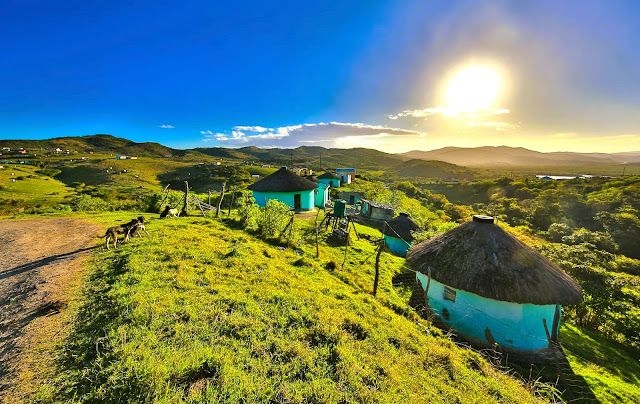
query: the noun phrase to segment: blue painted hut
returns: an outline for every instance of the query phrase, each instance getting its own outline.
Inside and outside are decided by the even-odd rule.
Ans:
[[[476,345],[496,347],[504,351],[539,355],[557,343],[561,319],[561,305],[576,304],[582,301],[581,291],[574,280],[549,260],[495,224],[492,217],[475,215],[472,221],[463,224],[436,238],[419,243],[410,249],[407,255],[407,262],[416,273],[417,282],[423,292],[423,301],[441,325],[456,332],[461,336]]]
[[[314,210],[316,184],[309,180],[298,175],[283,167],[272,174],[250,185],[248,189],[253,191],[253,195],[257,204],[262,207],[266,206],[268,200],[274,199],[284,203],[297,211],[305,211]]]
[[[397,217],[384,224],[381,230],[384,235],[385,244],[391,253],[398,256],[405,257],[410,246],[414,238],[411,232],[418,230],[419,226],[412,220],[407,213],[400,213]]]
[[[329,200],[329,192],[330,184],[318,182],[316,187],[315,194],[315,206],[319,208],[325,208],[325,207]]]
[[[318,182],[320,183],[324,183],[328,184],[332,187],[335,188],[340,187],[341,183],[340,177],[339,177],[335,174],[330,172],[326,172],[319,176],[318,177]]]

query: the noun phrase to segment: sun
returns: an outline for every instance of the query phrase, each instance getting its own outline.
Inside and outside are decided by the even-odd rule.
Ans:
[[[481,114],[486,111],[496,108],[504,89],[504,81],[503,76],[499,69],[488,64],[484,64],[472,63],[459,68],[453,71],[446,83],[444,90],[444,100],[446,113],[450,115],[468,115]]]

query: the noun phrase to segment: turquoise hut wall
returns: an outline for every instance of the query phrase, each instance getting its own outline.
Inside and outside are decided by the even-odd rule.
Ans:
[[[318,183],[315,192],[315,197],[314,202],[315,206],[320,208],[324,208],[329,199],[329,185],[325,183]]]
[[[334,179],[320,178],[317,180],[319,184],[320,183],[330,184],[330,186],[335,188],[340,187],[341,184],[340,179]]]
[[[265,192],[253,191],[253,195],[257,205],[262,207],[266,206],[268,200],[274,199],[284,203],[294,209],[294,199],[296,194],[301,194],[301,210],[314,210],[315,193],[315,189],[311,190],[290,192]]]
[[[455,301],[444,299],[445,285],[432,278],[429,284],[428,297],[428,304],[432,311],[438,315],[441,321],[467,339],[478,344],[489,345],[485,331],[488,327],[497,344],[503,348],[515,351],[535,351],[547,348],[549,344],[543,322],[545,318],[550,334],[557,305],[545,305],[523,304],[500,301],[483,297],[466,291],[456,289]],[[428,276],[417,271],[416,276],[423,289],[427,287]],[[444,318],[444,308],[448,313],[449,319]]]
[[[393,254],[401,257],[405,257],[411,244],[405,241],[400,238],[394,237],[388,235],[384,235],[385,244],[388,248]]]

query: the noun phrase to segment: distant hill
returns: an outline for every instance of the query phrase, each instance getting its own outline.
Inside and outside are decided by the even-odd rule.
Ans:
[[[413,159],[402,163],[392,169],[397,175],[405,177],[439,178],[442,179],[469,179],[474,177],[474,172],[464,167],[453,164],[440,161],[429,161],[417,159]]]
[[[640,152],[630,152],[609,154],[603,153],[588,153],[558,152],[544,153],[522,148],[503,146],[484,146],[472,148],[449,147],[428,151],[422,151],[416,150],[400,154],[404,158],[410,159],[437,160],[459,165],[492,167],[499,166],[568,166],[591,165],[618,164],[640,162]]]
[[[156,157],[177,157],[184,156],[188,151],[173,149],[154,142],[146,142],[138,143],[127,139],[115,137],[110,135],[99,134],[77,137],[67,137],[55,138],[44,140],[0,140],[0,147],[10,147],[14,149],[22,147],[30,151],[45,150],[53,150],[57,148],[74,151],[82,153],[91,151],[105,153],[115,153],[135,156]]]
[[[361,148],[347,149],[330,149],[314,146],[304,146],[292,149],[276,148],[260,148],[253,146],[234,149],[218,148],[200,148],[194,149],[200,153],[223,158],[234,158],[257,161],[274,165],[288,165],[293,161],[294,165],[301,165],[319,168],[322,160],[322,166],[327,168],[336,167],[358,167],[368,169],[387,169],[401,163],[404,159],[400,156],[372,149]]]

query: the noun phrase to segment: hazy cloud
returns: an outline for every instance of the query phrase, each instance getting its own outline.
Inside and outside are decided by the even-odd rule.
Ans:
[[[406,110],[386,116],[392,120],[396,120],[400,118],[410,117],[415,118],[426,118],[435,115],[441,115],[453,117],[470,118],[485,117],[501,115],[510,113],[509,109],[501,108],[493,108],[470,112],[460,112],[448,107],[428,107],[430,108]]]
[[[230,131],[216,132],[209,130],[201,131],[204,141],[215,141],[231,145],[248,144],[264,146],[294,147],[303,144],[317,144],[331,147],[340,145],[343,140],[350,143],[355,138],[365,141],[367,137],[377,136],[382,137],[395,137],[416,136],[424,134],[414,130],[361,123],[333,122],[308,123],[277,127],[249,126],[234,126]]]
[[[161,128],[166,129],[172,129],[176,127],[170,124],[162,124],[158,126]]]

